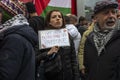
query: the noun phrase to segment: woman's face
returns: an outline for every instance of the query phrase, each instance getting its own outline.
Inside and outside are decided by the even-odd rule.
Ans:
[[[56,11],[55,11],[53,12],[52,13],[50,19],[50,23],[49,24],[54,28],[58,28],[58,29],[62,27],[63,23],[63,19],[61,13]]]

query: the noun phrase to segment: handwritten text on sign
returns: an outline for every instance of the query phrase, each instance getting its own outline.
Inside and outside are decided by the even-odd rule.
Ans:
[[[60,29],[56,30],[45,30],[39,31],[39,48],[42,49],[49,48],[55,46],[70,46],[68,34],[67,29]]]

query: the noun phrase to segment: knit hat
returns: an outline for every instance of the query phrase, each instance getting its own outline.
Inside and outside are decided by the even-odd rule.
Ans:
[[[28,13],[32,13],[36,12],[36,10],[34,4],[32,2],[28,2],[24,5],[26,5],[26,10],[27,8]]]
[[[94,14],[96,14],[107,8],[118,8],[118,3],[117,2],[113,2],[113,1],[108,0],[106,1],[100,1],[96,2],[96,4],[94,8]]]

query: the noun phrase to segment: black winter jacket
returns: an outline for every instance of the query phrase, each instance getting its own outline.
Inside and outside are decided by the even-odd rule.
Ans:
[[[77,59],[75,50],[73,40],[72,42],[72,38],[71,40],[70,43],[71,41],[71,46],[67,47],[60,47],[59,51],[57,52],[59,53],[55,53],[59,55],[60,55],[62,64],[62,68],[61,71],[54,75],[49,74],[45,74],[45,76],[46,80],[79,80],[79,73]],[[39,55],[39,60],[46,60],[51,57],[49,56],[47,56],[47,51],[48,53],[49,49],[45,49],[40,51],[41,55]]]
[[[6,28],[6,29],[0,32],[0,80],[35,80],[35,54],[34,49],[33,47],[38,43],[38,39],[37,35],[33,30],[33,29],[28,26],[27,22],[23,22],[21,21],[25,18],[18,18],[22,15],[16,16],[19,16],[11,21],[9,21],[4,24],[3,24]],[[9,27],[8,25],[9,23]],[[17,24],[19,25],[16,25]],[[13,25],[15,26],[12,26]]]
[[[99,56],[98,57],[98,53],[95,47],[95,45],[93,39],[93,34],[91,33],[88,37],[86,41],[84,51],[85,51],[84,54],[84,63],[86,70],[86,80],[120,80],[120,46],[119,48],[120,44],[120,30],[117,31],[115,31],[113,36],[112,34],[112,37],[108,42],[104,48]]]

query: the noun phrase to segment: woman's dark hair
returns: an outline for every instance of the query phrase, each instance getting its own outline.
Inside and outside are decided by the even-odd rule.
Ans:
[[[79,19],[79,23],[87,19],[83,16],[80,16]]]
[[[52,25],[49,25],[50,21],[51,15],[53,12],[60,12],[61,16],[62,16],[63,22],[62,28],[66,27],[65,26],[64,17],[62,13],[58,10],[52,10],[48,12],[45,19],[45,27],[50,27]]]
[[[70,17],[68,16],[64,16],[65,24],[70,24]]]

